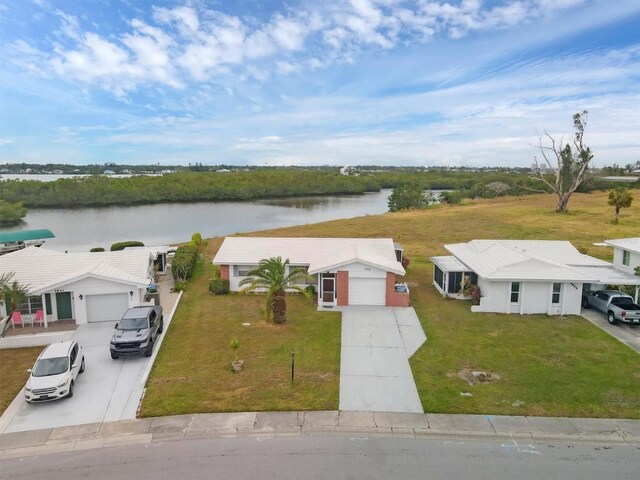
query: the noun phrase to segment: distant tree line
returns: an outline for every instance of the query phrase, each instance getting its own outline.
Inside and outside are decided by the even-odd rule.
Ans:
[[[0,199],[10,203],[21,202],[25,208],[65,208],[181,202],[245,200],[253,199],[313,195],[357,194],[410,184],[428,190],[454,190],[444,195],[443,200],[449,203],[457,203],[463,198],[490,198],[498,196],[527,194],[532,187],[541,188],[528,174],[529,170],[491,169],[480,170],[464,169],[428,169],[416,168],[388,169],[384,171],[365,170],[356,175],[340,175],[337,168],[263,168],[246,171],[212,172],[194,172],[188,171],[165,174],[161,176],[135,176],[129,177],[97,176],[77,177],[48,182],[25,180],[7,180],[1,182]],[[581,184],[578,191],[583,192],[610,188],[610,184],[592,176]]]

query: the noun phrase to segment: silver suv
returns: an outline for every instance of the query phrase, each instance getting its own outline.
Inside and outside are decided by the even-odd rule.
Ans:
[[[115,326],[115,331],[110,343],[110,351],[112,359],[116,359],[123,355],[137,355],[143,353],[149,358],[152,353],[154,344],[157,338],[163,332],[163,320],[162,307],[155,305],[153,306],[141,306],[129,308],[124,314],[121,320]]]

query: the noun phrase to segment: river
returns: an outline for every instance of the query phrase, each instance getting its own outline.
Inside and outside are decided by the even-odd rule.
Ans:
[[[75,251],[87,251],[93,247],[102,247],[108,250],[115,241],[138,240],[148,245],[166,245],[189,240],[194,232],[200,232],[204,238],[346,218],[379,214],[387,212],[387,198],[392,190],[384,189],[379,191],[356,195],[315,196],[234,202],[173,203],[137,206],[70,209],[30,209],[24,223],[18,227],[1,229],[5,231],[45,228],[52,230],[56,238],[46,240],[45,247],[60,250]]]

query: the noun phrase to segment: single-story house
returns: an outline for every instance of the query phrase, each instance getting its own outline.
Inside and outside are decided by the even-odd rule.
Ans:
[[[0,275],[14,273],[13,279],[28,288],[29,296],[19,309],[25,318],[31,318],[39,310],[44,310],[45,322],[72,319],[78,324],[94,322],[119,320],[127,308],[143,303],[147,287],[154,278],[154,256],[148,248],[142,247],[112,252],[74,253],[64,253],[43,248],[30,247],[0,257]],[[6,306],[0,306],[0,315],[6,316]]]
[[[640,278],[615,267],[611,263],[580,253],[569,241],[523,240],[473,240],[467,243],[444,245],[452,256],[436,256],[431,258],[434,264],[433,285],[445,296],[464,298],[462,287],[464,280],[479,287],[481,296],[479,305],[472,306],[472,311],[481,312],[516,313],[525,314],[544,313],[552,315],[580,314],[582,290],[596,290],[608,285],[635,285],[637,297]]]
[[[633,238],[628,238],[607,240],[603,243],[614,247],[613,266],[617,269],[632,274],[634,274],[636,268],[640,267],[640,237]]]
[[[284,260],[289,260],[289,270],[300,267],[306,269],[309,277],[300,279],[300,286],[313,285],[316,289],[319,306],[329,308],[336,306],[365,305],[409,306],[409,293],[405,283],[396,285],[396,275],[404,275],[405,271],[402,265],[402,248],[391,239],[377,238],[283,238],[261,237],[227,237],[223,242],[212,263],[220,266],[221,277],[229,280],[231,291],[241,291],[240,281],[265,258],[280,257]]]

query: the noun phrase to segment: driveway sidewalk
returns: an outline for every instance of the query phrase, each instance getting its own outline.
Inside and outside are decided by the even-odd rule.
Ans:
[[[342,308],[342,333],[339,410],[358,411],[423,412],[408,359],[425,341],[426,337],[413,308],[372,307],[368,306],[356,307],[351,306]]]
[[[503,438],[507,444],[531,448],[537,442],[557,440],[575,443],[587,442],[601,444],[624,443],[636,445],[640,442],[640,420],[560,418],[541,417],[407,413],[326,411],[306,412],[254,412],[201,414],[151,418],[117,422],[110,422],[5,434],[0,435],[0,460],[70,451],[77,451],[114,446],[208,438],[256,437],[324,435],[345,435],[359,438],[375,436],[397,436],[415,438],[439,436],[444,439],[451,438],[480,437]]]

